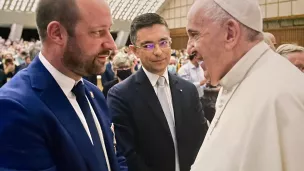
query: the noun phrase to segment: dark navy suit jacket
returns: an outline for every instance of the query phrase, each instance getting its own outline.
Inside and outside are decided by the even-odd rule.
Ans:
[[[102,75],[102,83],[103,87],[107,82],[114,80],[114,77],[115,75],[112,69],[112,65],[109,61],[106,65],[106,69],[104,73]]]
[[[43,65],[37,56],[29,67],[19,72],[16,76],[0,89],[0,170],[6,170],[11,171],[15,170],[30,171],[102,171],[100,168],[90,140],[82,124],[72,106],[59,86],[52,76]],[[123,163],[123,158],[117,158],[115,152],[113,142],[113,134],[110,128],[111,124],[111,120],[108,114],[108,109],[104,97],[97,87],[85,80],[84,81],[87,96],[97,116],[103,131],[105,144],[111,168],[112,171],[127,170],[123,165],[119,166],[118,159]]]
[[[126,158],[129,170],[132,171],[175,171],[175,151],[174,144],[167,120],[154,89],[145,73],[142,68],[134,74],[110,89],[108,95],[107,100],[110,112],[113,117],[117,142],[117,150],[123,154]],[[169,73],[169,81],[172,98],[172,103],[174,111],[176,138],[177,146],[179,157],[180,171],[190,171],[191,166],[195,160],[208,128],[204,115],[196,87],[191,83],[179,77]]]

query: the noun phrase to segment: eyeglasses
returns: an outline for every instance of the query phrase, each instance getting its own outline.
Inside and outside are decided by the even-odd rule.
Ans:
[[[171,38],[170,39],[164,40],[162,40],[157,43],[159,47],[163,49],[168,48],[170,47],[172,43]],[[156,44],[154,43],[148,43],[138,46],[135,45],[135,47],[140,48],[142,48],[149,51],[153,51],[156,47]]]

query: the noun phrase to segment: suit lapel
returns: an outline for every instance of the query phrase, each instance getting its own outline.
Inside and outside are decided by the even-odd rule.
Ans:
[[[93,147],[89,138],[77,114],[61,89],[50,73],[45,68],[37,57],[33,62],[33,63],[29,69],[32,74],[30,76],[33,88],[42,90],[40,96],[43,102],[48,106],[51,111],[58,119],[63,126],[74,141],[74,142],[90,169],[95,171],[100,170],[97,159],[93,150]]]
[[[167,120],[163,111],[160,103],[152,85],[151,84],[148,78],[144,72],[142,68],[136,73],[136,75],[137,89],[138,93],[142,98],[149,106],[153,112],[154,114],[159,120],[164,129],[170,134],[171,134]]]
[[[175,122],[176,132],[178,136],[179,128],[182,128],[182,119],[183,121],[182,115],[183,117],[182,101],[181,101],[183,98],[183,91],[181,85],[179,84],[177,79],[176,76],[173,75],[169,73],[169,79],[171,92],[172,98],[173,107],[174,111]]]
[[[104,115],[108,112],[106,110],[102,110],[98,104],[98,103],[95,98],[93,100],[94,95],[93,92],[89,90],[88,89],[86,85],[86,95],[90,102],[97,117],[103,133],[103,137],[105,145],[107,151],[107,155],[111,166],[111,170],[113,171],[117,171],[119,170],[119,166],[117,164],[116,155],[114,151],[113,136],[114,136],[110,128],[111,124],[111,121],[110,121],[108,116]]]

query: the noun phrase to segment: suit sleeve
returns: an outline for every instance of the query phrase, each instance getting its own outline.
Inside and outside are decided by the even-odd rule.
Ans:
[[[118,91],[116,86],[112,88],[111,88],[108,93],[108,98],[107,100],[110,112],[112,116],[115,128],[115,131],[117,143],[117,151],[127,158],[127,164],[130,171],[152,171],[145,163],[141,156],[136,152],[135,137],[134,129],[131,118],[130,113],[131,112],[130,108],[128,108],[126,101],[128,99],[123,99],[122,94],[122,93]]]
[[[55,171],[56,169],[55,164],[54,164],[46,147],[47,142],[45,140],[43,130],[43,126],[39,126],[39,118],[31,114],[20,104],[12,100],[10,100],[6,99],[0,99],[0,155],[0,170],[43,170]]]

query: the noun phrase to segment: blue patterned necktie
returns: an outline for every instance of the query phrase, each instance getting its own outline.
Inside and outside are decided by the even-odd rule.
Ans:
[[[85,93],[85,89],[84,85],[82,81],[79,81],[76,86],[73,87],[72,92],[75,94],[77,102],[78,103],[85,118],[90,132],[93,143],[94,150],[98,160],[102,169],[102,171],[108,171],[108,169],[104,153],[100,138],[98,133],[96,125],[94,121],[93,117],[89,104],[88,100],[86,97]]]

